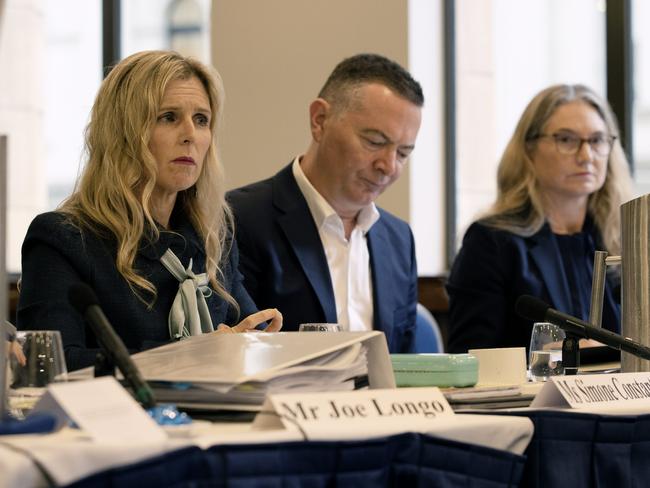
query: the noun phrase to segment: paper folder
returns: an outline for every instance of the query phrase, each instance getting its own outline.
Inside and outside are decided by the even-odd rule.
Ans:
[[[284,374],[288,369],[299,370],[302,365],[316,363],[325,370],[329,360],[339,360],[341,356],[364,348],[367,361],[367,375],[370,388],[395,388],[395,381],[384,333],[376,331],[364,332],[302,332],[215,334],[197,336],[136,354],[132,357],[145,379],[153,384],[157,397],[164,401],[209,403],[210,391],[214,392],[215,403],[222,405],[225,398],[232,404],[247,404],[259,407],[264,398],[256,399],[253,385],[260,385]],[[310,391],[318,391],[320,386],[318,379],[312,377],[315,387]],[[323,390],[335,388],[322,383]],[[248,402],[241,399],[250,394]],[[262,396],[265,390],[260,389]],[[174,385],[173,391],[169,385]]]

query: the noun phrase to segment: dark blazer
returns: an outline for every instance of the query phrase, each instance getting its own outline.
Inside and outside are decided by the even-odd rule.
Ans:
[[[22,283],[17,312],[17,325],[19,329],[52,329],[61,331],[68,368],[72,370],[93,364],[98,349],[94,335],[87,329],[81,316],[69,305],[67,295],[70,284],[81,281],[93,288],[108,319],[129,350],[135,352],[169,342],[168,314],[180,284],[158,260],[169,247],[186,268],[192,258],[192,268],[197,273],[205,272],[205,254],[203,245],[193,228],[183,216],[174,213],[171,223],[176,232],[161,232],[159,241],[152,245],[143,243],[136,257],[134,268],[157,287],[157,296],[151,309],[137,297],[117,270],[115,263],[116,245],[114,239],[74,227],[62,214],[52,212],[37,216],[30,225],[22,247]],[[257,310],[242,284],[242,278],[237,269],[238,257],[237,247],[233,244],[231,253],[222,263],[226,288],[240,306],[242,318]],[[215,329],[221,323],[232,325],[239,322],[237,311],[214,293],[206,299]],[[144,297],[151,301],[152,295],[144,293]]]
[[[447,285],[450,301],[448,352],[460,353],[472,348],[529,346],[533,322],[522,318],[515,311],[515,304],[520,295],[526,294],[535,296],[549,304],[553,308],[571,314],[571,294],[564,270],[563,260],[555,237],[547,224],[533,236],[522,237],[506,231],[494,229],[478,222],[470,226],[465,235],[462,247],[453,265]],[[611,276],[607,276],[603,308],[602,324],[616,330],[620,321],[620,307],[613,292],[617,284]],[[592,229],[589,234],[595,243],[599,241],[598,233]]]
[[[279,309],[284,318],[283,330],[297,330],[299,324],[307,322],[337,322],[334,294],[325,253],[315,224],[307,204],[296,182],[290,164],[272,178],[229,192],[228,198],[235,215],[235,233],[241,254],[240,270],[244,275],[244,284],[255,302],[260,308],[274,307]],[[417,279],[414,240],[408,224],[380,209],[380,218],[371,228],[367,236],[373,285],[374,329],[384,331],[391,352],[405,352],[410,350],[414,330],[417,295]]]

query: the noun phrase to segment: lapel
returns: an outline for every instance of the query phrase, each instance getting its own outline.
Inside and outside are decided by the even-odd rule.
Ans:
[[[374,315],[373,320],[375,329],[380,330],[384,332],[388,340],[392,337],[393,321],[392,312],[394,309],[394,301],[395,293],[393,292],[394,282],[391,275],[392,252],[381,217],[371,228],[367,235],[373,286]]]
[[[558,310],[571,310],[571,305],[569,301],[571,296],[557,242],[549,227],[546,223],[543,228],[536,234],[525,240],[529,248],[529,253],[540,271],[543,280],[549,293],[552,307]]]
[[[306,202],[294,178],[290,164],[273,177],[273,204],[280,212],[278,222],[299,262],[305,275],[315,292],[323,309],[326,322],[337,323],[337,316],[333,288],[325,254],[318,232]]]

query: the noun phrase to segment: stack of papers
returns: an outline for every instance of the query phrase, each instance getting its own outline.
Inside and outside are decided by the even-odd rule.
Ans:
[[[308,333],[245,334],[213,334],[194,337],[134,355],[133,359],[145,378],[151,385],[158,401],[175,403],[180,406],[206,409],[259,410],[267,394],[276,393],[351,390],[360,385],[368,385],[368,345],[362,340],[372,333]]]
[[[535,396],[535,392],[530,388],[525,385],[506,385],[502,386],[480,386],[469,388],[453,388],[443,389],[443,393],[453,410],[480,409],[499,409],[525,407],[529,406]]]
[[[189,382],[155,381],[150,382],[158,401],[180,403],[186,405],[200,404],[208,407],[223,408],[234,407],[238,409],[245,407],[260,408],[267,394],[280,393],[349,390],[355,389],[355,385],[367,378],[367,369],[366,348],[363,344],[357,343],[340,350],[306,361],[300,365],[286,368],[280,371],[262,373],[246,378],[240,378],[237,382],[225,381],[212,382],[201,381]]]

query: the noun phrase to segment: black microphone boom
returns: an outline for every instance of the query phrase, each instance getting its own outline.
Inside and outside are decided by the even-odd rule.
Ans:
[[[527,295],[521,295],[517,301],[515,307],[516,312],[522,317],[537,322],[549,322],[558,326],[564,330],[577,336],[596,340],[604,344],[609,347],[627,352],[641,358],[650,360],[650,348],[633,340],[612,332],[606,329],[598,328],[577,318],[558,311],[552,308],[547,304],[535,297]]]
[[[103,352],[110,362],[118,368],[133,390],[136,398],[145,408],[155,407],[155,400],[152,390],[142,377],[140,372],[130,356],[122,340],[117,334],[100,307],[98,300],[93,290],[86,284],[79,282],[70,286],[68,293],[69,302],[86,320],[92,329]]]

